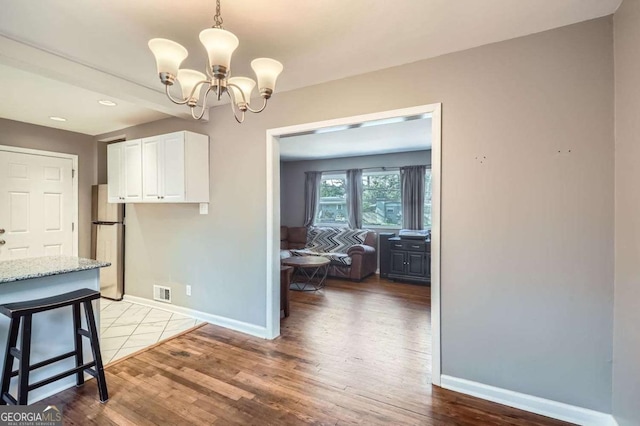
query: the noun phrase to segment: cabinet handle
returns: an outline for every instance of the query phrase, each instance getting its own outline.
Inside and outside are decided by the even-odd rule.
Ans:
[[[421,246],[419,245],[413,245],[410,247],[414,248],[418,249],[416,248],[421,248]]]
[[[400,244],[394,244],[395,247],[402,248],[402,245]]]
[[[5,240],[0,240],[0,245],[4,245],[6,243]]]
[[[4,234],[5,233],[5,229],[0,229],[0,234]]]

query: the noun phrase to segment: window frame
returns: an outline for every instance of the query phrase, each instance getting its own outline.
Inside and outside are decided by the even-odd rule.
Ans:
[[[427,204],[427,199],[426,195],[427,185],[426,179],[427,175],[430,176],[429,182],[431,185],[432,179],[432,172],[431,165],[427,165],[425,173],[425,196],[423,206],[423,219],[424,221],[424,215],[426,210],[425,208]],[[431,186],[431,196],[429,200],[430,212],[431,212],[430,217],[430,223],[427,227],[426,220],[423,225],[423,228],[430,231],[432,227],[432,219],[433,215],[432,211],[433,207],[433,189]]]
[[[346,228],[349,226],[348,217],[346,222],[318,222],[318,215],[320,212],[320,205],[322,197],[318,193],[318,199],[316,205],[316,210],[312,226],[317,227],[339,227]],[[338,179],[343,180],[346,188],[346,171],[344,172],[322,172],[321,181],[321,186],[323,180]],[[345,208],[345,215],[346,213],[347,202],[346,197],[346,190],[345,192],[344,204]]]
[[[319,195],[316,207],[316,212],[312,226],[319,227],[327,227],[346,228],[349,226],[348,221],[344,223],[340,222],[325,222],[319,223],[317,222],[321,198]],[[379,175],[396,174],[400,176],[400,167],[394,167],[392,168],[386,168],[386,170],[363,170],[362,177]],[[322,172],[321,180],[338,179],[343,180],[346,187],[346,171],[342,172],[338,171],[333,171],[331,172]],[[362,225],[363,229],[382,230],[392,230],[397,231],[403,229],[401,224],[396,226],[386,225],[369,225],[364,222],[364,216]],[[425,178],[426,179],[427,174],[432,175],[431,165],[427,165],[426,169]],[[423,210],[427,203],[426,191],[427,187],[425,182],[425,201],[423,208]],[[425,221],[424,230],[431,230],[432,224],[427,226]],[[360,196],[362,200],[365,189],[363,181],[363,192]],[[400,191],[400,203],[402,203],[402,194]],[[345,212],[347,202],[345,193]],[[430,203],[432,207],[432,198]]]
[[[378,176],[391,174],[395,174],[400,178],[400,168],[396,167],[391,168],[386,168],[386,170],[379,170],[373,171],[363,170],[362,174],[363,180],[365,176]],[[363,216],[362,223],[363,228],[379,230],[398,230],[402,229],[402,224],[396,225],[384,225],[366,224]],[[401,189],[399,186],[398,190],[400,191],[400,203],[402,203],[402,196]],[[363,194],[360,194],[362,200],[365,190],[363,181]],[[399,181],[400,186],[400,180]]]

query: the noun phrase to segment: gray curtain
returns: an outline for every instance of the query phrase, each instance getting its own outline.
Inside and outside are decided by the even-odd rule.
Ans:
[[[346,171],[346,193],[347,213],[349,228],[354,229],[362,229],[362,192],[363,188],[362,179],[362,169],[351,169]]]
[[[401,192],[402,208],[403,228],[416,230],[423,229],[424,223],[424,210],[425,182],[426,166],[408,166],[400,168],[401,180]]]
[[[317,207],[319,199],[319,191],[321,183],[322,172],[305,172],[305,211],[304,226],[307,227],[313,225],[315,219]]]

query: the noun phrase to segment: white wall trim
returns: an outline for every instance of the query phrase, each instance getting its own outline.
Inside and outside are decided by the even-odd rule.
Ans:
[[[142,305],[170,312],[193,317],[194,318],[212,324],[261,338],[267,338],[267,331],[265,327],[260,326],[220,316],[207,313],[184,307],[143,298],[124,294],[123,300],[128,302]]]
[[[618,426],[612,415],[592,410],[521,393],[450,376],[442,375],[441,380],[442,388],[462,393],[526,411],[575,424],[589,426]]]
[[[25,148],[4,145],[0,145],[0,151],[51,157],[58,158],[68,159],[72,160],[72,167],[75,172],[72,181],[72,190],[74,198],[73,203],[74,208],[73,219],[75,226],[72,232],[73,236],[72,243],[73,244],[72,251],[73,256],[78,256],[79,246],[79,196],[78,155],[48,151]]]
[[[328,127],[359,124],[365,122],[383,119],[431,114],[432,118],[432,231],[431,288],[432,380],[433,385],[440,385],[441,363],[441,345],[440,272],[441,256],[440,251],[441,243],[440,223],[441,211],[441,123],[442,105],[438,103],[412,107],[296,125],[266,130],[266,225],[267,229],[266,242],[267,255],[266,284],[266,335],[270,340],[280,335],[280,298],[279,273],[280,260],[279,253],[279,242],[280,214],[280,181],[279,136],[311,131]]]

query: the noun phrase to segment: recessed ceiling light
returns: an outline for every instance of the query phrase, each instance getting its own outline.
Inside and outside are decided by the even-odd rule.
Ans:
[[[117,106],[117,103],[114,102],[109,100],[99,100],[98,103],[104,106],[108,106],[110,107]]]
[[[67,119],[62,117],[56,116],[50,116],[49,118],[54,121],[65,122],[67,121]]]

